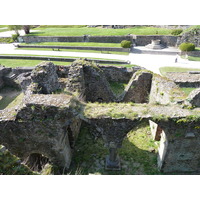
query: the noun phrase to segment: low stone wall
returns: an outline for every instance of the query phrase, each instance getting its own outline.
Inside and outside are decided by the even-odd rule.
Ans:
[[[74,46],[48,46],[50,45],[46,46],[42,45],[41,46],[37,45],[18,45],[18,48],[44,48],[59,49],[70,49],[83,50],[87,50],[102,51],[108,51],[123,52],[130,52],[130,48],[125,48],[109,47],[90,47]]]
[[[196,88],[200,87],[200,74],[196,73],[188,72],[190,73],[186,72],[169,72],[166,74],[166,78],[167,77],[171,80],[175,82],[180,87],[196,87]]]
[[[74,36],[69,37],[71,36],[66,37],[58,36],[21,36],[18,38],[19,42],[31,43],[44,42],[84,42],[84,37],[82,36],[78,36],[72,37]]]
[[[75,37],[69,36],[65,36],[67,37],[61,36],[23,36],[19,37],[19,42],[31,43],[44,42],[88,42],[107,43],[121,43],[121,41],[126,40],[128,40],[132,42],[132,43],[136,43],[137,46],[144,46],[150,44],[152,39],[153,40],[157,39],[161,40],[161,44],[168,46],[176,46],[178,36],[174,36],[154,35],[147,35],[149,36],[143,35],[133,35],[129,34],[131,35],[119,36],[73,36]]]
[[[187,52],[187,55],[189,56],[200,57],[200,51],[191,51]],[[184,55],[184,52],[183,53]]]
[[[21,42],[29,43],[44,42],[91,42],[108,43],[119,43],[123,40],[128,40],[132,41],[133,36],[132,35],[122,36],[87,36],[87,35],[85,36],[48,36],[20,36],[18,40]]]

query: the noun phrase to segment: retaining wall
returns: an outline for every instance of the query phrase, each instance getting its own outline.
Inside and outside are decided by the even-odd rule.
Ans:
[[[133,40],[133,36],[132,35],[122,36],[89,36],[85,35],[87,36],[66,36],[23,36],[19,37],[19,41],[22,42],[28,43],[45,42],[91,42],[108,43],[119,43],[123,40],[128,40],[132,41]]]
[[[191,51],[187,52],[187,55],[189,56],[200,57],[200,51]],[[184,52],[183,53],[184,55]]]
[[[123,40],[128,40],[132,42],[132,43],[136,43],[137,46],[143,46],[147,45],[151,43],[151,40],[158,39],[160,39],[162,44],[168,46],[176,46],[178,36],[174,36],[154,35],[147,35],[149,36],[141,35],[133,35],[129,34],[131,35],[121,36],[74,36],[65,36],[67,37],[61,36],[23,36],[19,37],[19,41],[22,42],[28,43],[47,42],[88,42],[107,43],[119,43]]]

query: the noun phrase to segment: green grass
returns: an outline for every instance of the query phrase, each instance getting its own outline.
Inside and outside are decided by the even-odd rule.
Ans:
[[[160,70],[161,75],[166,76],[166,73],[169,72],[181,72],[196,71],[200,71],[200,69],[196,68],[188,68],[174,67],[162,67],[158,70]]]
[[[42,45],[49,46],[76,46],[91,47],[121,47],[121,45],[117,43],[101,43],[85,42],[41,42],[37,43],[22,43],[19,45],[33,45],[44,46]]]
[[[118,96],[118,95],[122,94],[122,93],[124,90],[127,84],[125,83],[113,82],[109,82],[111,88],[114,93],[114,94]]]
[[[2,65],[8,67],[16,68],[17,67],[32,67],[37,65],[45,61],[43,60],[35,60],[17,59],[0,59],[0,65]],[[136,66],[138,65],[128,64],[101,64],[99,65],[108,66],[118,66],[127,67],[127,68]],[[22,54],[3,54],[1,55],[5,55],[28,56],[34,56],[39,57],[43,55]],[[52,62],[57,65],[71,65],[72,62],[67,62],[51,61]],[[44,55],[44,57],[60,57],[69,58],[80,59],[80,57],[74,57],[60,56]],[[101,58],[94,58],[86,57],[89,59],[94,59],[98,60]],[[102,59],[105,60],[114,60],[112,59]],[[115,61],[122,61],[120,60],[116,60],[115,58]]]
[[[9,29],[0,29],[0,32],[4,32],[9,31]]]
[[[104,168],[106,155],[108,155],[108,149],[105,148],[103,140],[101,138],[95,139],[86,127],[81,129],[81,132],[75,146],[74,158],[71,166],[69,174],[85,174],[83,175],[91,174],[114,175],[123,175],[146,174],[161,174],[157,169],[156,162],[157,158],[156,154],[158,146],[157,142],[152,141],[150,131],[149,125],[146,123],[141,123],[140,125],[128,133],[123,142],[122,148],[119,149],[119,153],[122,170],[120,171],[106,171]]]
[[[34,175],[38,174],[32,171],[26,166],[20,163],[20,162],[19,158],[14,155],[7,150],[5,151],[1,151],[1,150],[3,147],[4,146],[0,145],[0,175]]]
[[[192,90],[193,91],[194,89],[198,89],[197,88],[183,87],[179,88],[188,96]]]
[[[184,30],[183,33],[191,31],[194,29],[199,29],[200,27],[200,25],[194,25],[190,27],[189,28]]]
[[[37,32],[33,32],[28,35],[32,36],[82,36],[88,34],[86,35],[97,36],[103,36],[122,35],[134,34],[137,35],[157,35],[155,34],[162,35],[170,35],[172,30],[168,29],[151,27],[140,26],[136,27],[123,29],[115,29],[95,28],[89,28],[85,27],[81,28],[42,28],[43,27],[36,28],[33,30],[38,30]]]
[[[200,61],[200,57],[188,56],[188,60],[191,61]]]
[[[26,60],[22,59],[24,60],[14,59],[0,59],[0,64],[4,66],[13,68],[20,67],[33,67],[39,64],[45,60]],[[59,65],[69,65],[72,63],[70,62],[63,62],[53,61],[54,64]]]

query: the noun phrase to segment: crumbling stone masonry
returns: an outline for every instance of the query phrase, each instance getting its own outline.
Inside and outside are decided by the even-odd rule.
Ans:
[[[69,168],[73,157],[73,151],[83,121],[92,128],[90,129],[103,138],[106,146],[109,150],[109,154],[106,158],[105,163],[105,168],[111,170],[121,170],[120,158],[116,150],[122,146],[122,141],[129,131],[143,121],[151,121],[150,124],[153,139],[160,140],[160,145],[158,153],[158,168],[165,173],[179,172],[177,173],[200,173],[200,167],[199,161],[200,155],[199,139],[200,131],[199,125],[200,119],[200,111],[198,94],[192,97],[195,108],[191,107],[189,110],[184,96],[176,84],[168,79],[159,76],[145,70],[138,71],[140,68],[127,70],[123,68],[119,68],[112,74],[113,67],[107,68],[98,66],[86,60],[80,60],[75,62],[70,66],[55,66],[52,62],[42,63],[29,71],[21,71],[24,73],[18,73],[9,68],[0,67],[0,83],[2,87],[12,83],[21,88],[25,95],[23,101],[16,107],[12,109],[5,109],[0,111],[0,143],[6,146],[10,151],[25,161],[28,157],[32,160],[37,155],[47,158],[52,163],[62,168]],[[115,79],[116,80],[129,83],[125,92],[120,100],[114,95],[108,82]],[[96,102],[109,102],[109,104],[102,104]],[[132,104],[126,104],[127,100],[133,102]]]
[[[168,72],[166,75],[166,77],[173,81],[180,87],[196,87],[196,88],[200,87],[200,72],[196,71],[190,71],[188,72]]]

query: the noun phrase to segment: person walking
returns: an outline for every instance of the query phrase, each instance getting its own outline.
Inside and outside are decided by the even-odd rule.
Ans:
[[[178,58],[179,56],[177,52],[176,56],[175,61],[176,64],[178,62]]]

